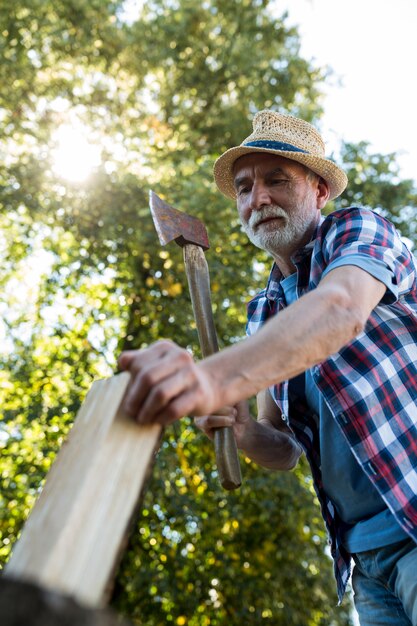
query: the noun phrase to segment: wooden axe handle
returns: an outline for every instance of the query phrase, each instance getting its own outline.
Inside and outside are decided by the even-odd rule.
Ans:
[[[208,265],[202,248],[194,244],[184,244],[183,249],[185,266],[196,324],[203,358],[219,351],[213,316],[210,291],[210,283]],[[228,490],[237,489],[241,484],[241,472],[236,443],[234,436],[233,429],[229,427],[223,427],[215,430],[214,437],[214,443],[217,466],[222,486]]]

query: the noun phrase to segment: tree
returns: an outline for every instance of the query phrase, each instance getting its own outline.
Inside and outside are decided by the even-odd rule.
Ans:
[[[347,142],[342,146],[341,157],[350,182],[348,188],[341,198],[337,200],[337,206],[343,207],[361,204],[369,207],[377,211],[392,221],[404,237],[409,238],[412,244],[417,243],[416,232],[416,225],[414,217],[417,198],[414,180],[401,179],[395,153],[385,154],[369,154],[369,144],[362,142],[356,145]]]

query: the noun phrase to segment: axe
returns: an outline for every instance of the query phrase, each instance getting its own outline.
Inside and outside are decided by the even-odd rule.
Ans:
[[[201,349],[204,358],[218,351],[218,345],[211,304],[209,271],[204,253],[209,247],[208,235],[205,226],[198,218],[191,216],[172,207],[165,202],[152,191],[150,191],[150,208],[161,245],[165,245],[174,239],[183,249],[185,267],[198,334]],[[214,434],[214,444],[217,464],[221,485],[229,491],[238,488],[241,483],[241,475],[236,443],[234,436],[233,429],[229,427],[216,428]]]

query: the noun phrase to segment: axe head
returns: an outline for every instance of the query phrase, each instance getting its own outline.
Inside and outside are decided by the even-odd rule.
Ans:
[[[174,240],[182,247],[188,243],[194,244],[206,250],[210,247],[207,232],[205,226],[198,218],[189,215],[174,208],[168,204],[152,191],[149,192],[150,202],[150,208],[153,219],[161,245],[165,245]]]

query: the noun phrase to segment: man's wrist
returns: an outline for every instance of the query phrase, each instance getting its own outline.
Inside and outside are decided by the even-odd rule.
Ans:
[[[255,394],[258,390],[252,385],[242,366],[241,346],[236,345],[229,347],[206,358],[199,362],[199,366],[206,376],[212,389],[214,406],[214,411],[223,406],[234,406],[241,400],[248,398]]]

